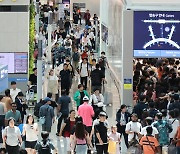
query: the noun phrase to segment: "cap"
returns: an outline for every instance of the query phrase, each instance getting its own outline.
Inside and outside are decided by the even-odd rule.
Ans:
[[[71,36],[69,35],[65,36],[68,38]]]
[[[47,103],[49,101],[50,101],[52,100],[48,97],[47,97],[43,99],[45,100],[44,101]]]
[[[86,95],[84,98],[83,96],[83,101],[89,101],[89,99]]]
[[[18,96],[24,96],[24,95],[21,91],[20,93],[19,91]]]

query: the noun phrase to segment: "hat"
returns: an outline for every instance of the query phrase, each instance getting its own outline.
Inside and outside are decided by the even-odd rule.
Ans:
[[[69,35],[65,36],[68,38],[71,36]]]
[[[104,112],[100,112],[99,115],[100,116],[106,116],[108,115]]]
[[[43,99],[45,100],[44,101],[47,103],[49,101],[50,101],[52,100],[48,97],[47,97]]]
[[[86,95],[84,98],[83,96],[83,101],[89,101],[89,99]]]

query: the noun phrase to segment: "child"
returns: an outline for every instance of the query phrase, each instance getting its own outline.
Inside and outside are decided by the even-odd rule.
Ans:
[[[111,132],[108,136],[110,141],[111,140],[116,142],[116,154],[120,154],[120,145],[119,145],[121,138],[120,137],[120,133],[117,132],[117,127],[116,126],[112,126],[111,128]]]
[[[52,143],[49,139],[49,133],[44,131],[41,133],[42,141],[38,142],[37,143],[35,147],[35,148],[38,152],[38,154],[51,154],[51,150],[53,150],[55,154],[57,154],[57,151]]]

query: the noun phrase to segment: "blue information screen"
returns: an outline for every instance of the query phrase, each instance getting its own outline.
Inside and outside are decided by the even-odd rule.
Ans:
[[[134,57],[150,57],[155,58],[162,57],[166,58],[176,57],[180,58],[180,12],[174,11],[135,11],[134,14]]]

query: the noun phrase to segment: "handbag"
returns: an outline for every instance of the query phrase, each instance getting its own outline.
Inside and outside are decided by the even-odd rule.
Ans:
[[[45,124],[45,116],[39,118],[39,122],[41,125]]]
[[[109,140],[108,149],[109,154],[113,154],[116,153],[116,142],[111,140]]]
[[[176,146],[174,144],[170,144],[168,147],[168,153],[171,154],[175,154],[176,152]]]
[[[129,147],[132,147],[130,146],[135,147],[139,144],[137,143],[139,143],[137,139],[136,138],[136,133],[134,133],[134,135],[132,139],[131,140],[130,142],[129,140]]]

